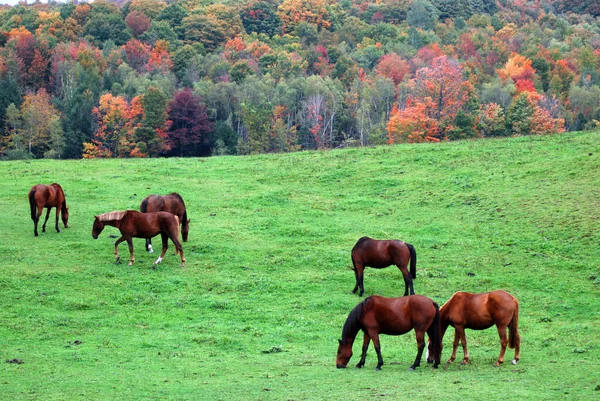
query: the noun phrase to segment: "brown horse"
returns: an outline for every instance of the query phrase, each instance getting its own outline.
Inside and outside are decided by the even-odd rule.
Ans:
[[[364,267],[383,268],[393,265],[397,266],[401,271],[403,275],[405,284],[405,289],[404,296],[409,295],[409,287],[410,289],[410,295],[414,294],[414,289],[412,279],[416,279],[416,252],[413,246],[407,243],[397,240],[377,240],[366,237],[361,237],[351,251],[351,256],[354,268],[356,283],[352,293],[355,293],[360,288],[359,296],[362,296],[364,292]],[[410,275],[407,268],[410,259]]]
[[[519,303],[517,299],[510,294],[502,290],[498,290],[487,293],[477,294],[465,292],[457,292],[440,308],[441,320],[441,336],[443,337],[449,325],[455,328],[455,332],[452,355],[447,363],[451,363],[455,360],[459,339],[462,344],[464,356],[462,364],[468,363],[470,359],[466,343],[465,329],[483,330],[496,325],[500,339],[501,347],[500,354],[494,366],[498,366],[503,363],[507,345],[515,350],[515,355],[512,363],[516,365],[520,358],[520,336],[518,332],[518,321]],[[508,326],[509,334],[508,339],[506,332]]]
[[[158,195],[150,195],[145,198],[140,205],[140,209],[141,213],[164,211],[177,215],[181,224],[181,232],[183,241],[187,242],[189,230],[189,224],[190,220],[187,218],[187,214],[185,204],[181,196],[177,193],[174,192],[164,196]],[[146,238],[146,249],[149,253],[153,253],[151,238]]]
[[[176,252],[181,256],[181,266],[185,267],[185,259],[183,250],[178,237],[179,220],[177,216],[167,212],[161,212],[143,213],[133,210],[117,211],[103,214],[95,217],[92,232],[92,237],[96,240],[106,225],[110,225],[119,229],[122,235],[115,243],[115,254],[116,262],[120,261],[118,250],[118,246],[122,241],[127,241],[130,253],[130,267],[134,262],[134,254],[132,240],[133,237],[140,238],[150,238],[160,234],[162,238],[162,251],[160,257],[156,260],[154,264],[159,264],[162,260],[168,248],[168,238],[172,241],[176,248]]]
[[[58,225],[59,214],[60,214],[65,228],[68,228],[68,222],[69,212],[67,206],[64,192],[60,185],[56,183],[50,185],[36,184],[30,190],[28,194],[31,212],[31,217],[34,223],[34,235],[38,237],[38,223],[45,207],[46,209],[46,213],[45,220],[42,227],[42,232],[46,232],[46,224],[49,218],[50,210],[55,207],[56,209],[56,215],[55,228],[57,232],[61,232]]]
[[[383,362],[380,350],[379,334],[400,335],[407,333],[414,328],[416,336],[418,351],[415,361],[408,370],[413,370],[420,365],[421,358],[425,345],[424,336],[427,331],[431,345],[431,354],[435,361],[434,369],[440,364],[441,352],[440,311],[437,303],[424,296],[416,295],[397,298],[388,298],[377,296],[368,297],[351,311],[343,327],[342,338],[339,342],[336,364],[337,368],[345,368],[352,355],[352,346],[359,330],[364,331],[364,338],[361,358],[356,367],[361,369],[364,365],[368,346],[372,338],[378,359],[376,370],[380,370]]]

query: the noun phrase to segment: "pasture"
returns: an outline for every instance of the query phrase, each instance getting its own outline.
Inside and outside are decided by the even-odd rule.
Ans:
[[[591,132],[562,135],[238,157],[216,157],[205,159],[130,159],[63,161],[36,160],[0,163],[0,267],[0,393],[15,400],[220,400],[458,399],[591,399],[600,395],[600,134]],[[364,369],[335,369],[335,355],[343,324],[350,310],[364,299],[350,293],[355,283],[349,252],[363,234],[378,239],[398,238],[414,245],[418,256],[415,292],[429,297],[441,305],[457,290],[479,292],[504,288],[520,301],[521,361],[515,367],[509,363],[515,352],[508,348],[504,365],[493,367],[500,348],[496,329],[466,332],[472,363],[447,365],[454,331],[446,332],[441,367],[434,371],[425,363],[414,372],[407,371],[416,353],[414,332],[398,337],[381,335],[381,348],[385,365],[376,373],[376,355],[371,345]],[[114,264],[113,247],[118,231],[108,226],[96,241],[90,236],[95,215],[115,210],[136,209],[147,194],[179,192],[186,202],[190,224],[189,241],[183,243],[187,264],[182,269],[172,242],[162,264],[152,268],[157,255],[146,254],[143,239],[134,239],[135,265]],[[58,234],[49,223],[47,231],[34,238],[27,193],[33,184],[60,182],[70,210],[69,227]],[[365,295],[402,296],[405,286],[399,269],[365,269]],[[350,368],[360,359],[360,341],[356,342]],[[125,243],[120,244],[120,255],[129,255]]]

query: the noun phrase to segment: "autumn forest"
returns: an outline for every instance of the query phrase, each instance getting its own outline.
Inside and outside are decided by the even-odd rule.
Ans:
[[[237,155],[416,142],[433,142],[473,138],[546,134],[600,127],[600,4],[592,0],[340,0],[154,0],[102,1],[41,3],[0,6],[0,158],[7,160],[31,158],[90,158]]]

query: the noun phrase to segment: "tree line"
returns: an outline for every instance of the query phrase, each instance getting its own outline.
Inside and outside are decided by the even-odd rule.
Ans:
[[[381,0],[374,2],[358,0],[251,0],[206,2],[199,0],[158,1],[154,0],[101,1],[0,6],[0,155],[3,159],[190,156],[262,153],[411,142],[431,142],[481,137],[540,134],[596,128],[600,119],[600,11],[595,2],[544,0]]]

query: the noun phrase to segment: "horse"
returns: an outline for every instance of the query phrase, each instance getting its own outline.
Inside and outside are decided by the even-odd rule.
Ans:
[[[181,231],[183,242],[187,242],[189,230],[189,224],[190,220],[187,218],[187,214],[185,204],[181,196],[177,193],[174,192],[164,196],[158,195],[149,195],[140,203],[140,209],[141,213],[164,211],[177,215],[181,224]],[[151,238],[146,238],[146,249],[149,253],[153,253]]]
[[[410,295],[414,294],[414,289],[412,279],[416,279],[416,251],[412,245],[398,240],[377,240],[366,237],[360,238],[351,251],[351,255],[356,282],[354,289],[352,291],[353,295],[360,288],[359,296],[362,296],[364,292],[364,284],[363,280],[365,267],[384,268],[394,264],[400,269],[403,275],[405,284],[405,289],[404,296],[409,295],[409,287],[410,289]],[[410,259],[410,275],[407,268]]]
[[[31,218],[34,223],[34,235],[38,237],[38,223],[45,207],[46,209],[46,216],[42,228],[42,232],[46,232],[46,224],[49,218],[49,213],[52,208],[56,208],[56,216],[55,227],[56,231],[60,233],[58,221],[60,215],[65,228],[68,228],[68,221],[69,213],[63,189],[57,182],[50,185],[37,184],[33,186],[28,193],[31,213]]]
[[[356,367],[361,369],[364,365],[367,351],[371,338],[379,360],[375,370],[380,370],[383,362],[380,350],[379,334],[396,335],[401,335],[415,329],[418,351],[416,358],[408,370],[415,370],[420,364],[422,354],[425,347],[424,335],[427,331],[431,346],[431,355],[435,362],[434,368],[438,367],[441,357],[440,311],[438,304],[429,298],[419,295],[414,295],[397,298],[387,298],[374,295],[367,298],[356,306],[349,314],[343,327],[342,337],[339,341],[336,364],[336,368],[345,368],[352,355],[352,346],[359,330],[364,331],[364,337],[361,358]]]
[[[466,364],[470,361],[465,334],[465,329],[484,330],[495,324],[500,338],[501,348],[497,362],[493,365],[498,366],[504,362],[504,357],[507,345],[515,350],[515,355],[512,364],[517,364],[520,358],[520,336],[518,332],[518,323],[519,303],[517,299],[510,294],[502,290],[498,290],[487,293],[476,294],[465,292],[457,292],[440,308],[441,322],[441,337],[443,337],[449,325],[455,328],[455,332],[452,355],[447,363],[451,363],[455,360],[459,339],[462,344],[464,356],[462,364]],[[508,339],[506,332],[508,326],[509,334]]]
[[[181,256],[181,267],[185,267],[185,259],[183,250],[178,237],[179,219],[177,216],[168,212],[157,212],[143,213],[133,210],[128,210],[124,211],[115,211],[95,216],[92,231],[92,237],[96,240],[106,225],[109,225],[118,228],[122,235],[115,243],[115,256],[117,264],[120,260],[118,252],[118,246],[122,241],[127,241],[130,253],[130,259],[129,266],[133,265],[134,261],[134,254],[132,240],[133,237],[140,238],[150,238],[160,234],[162,238],[162,250],[161,254],[154,264],[160,264],[168,248],[168,238],[172,241],[176,248],[176,252]]]

